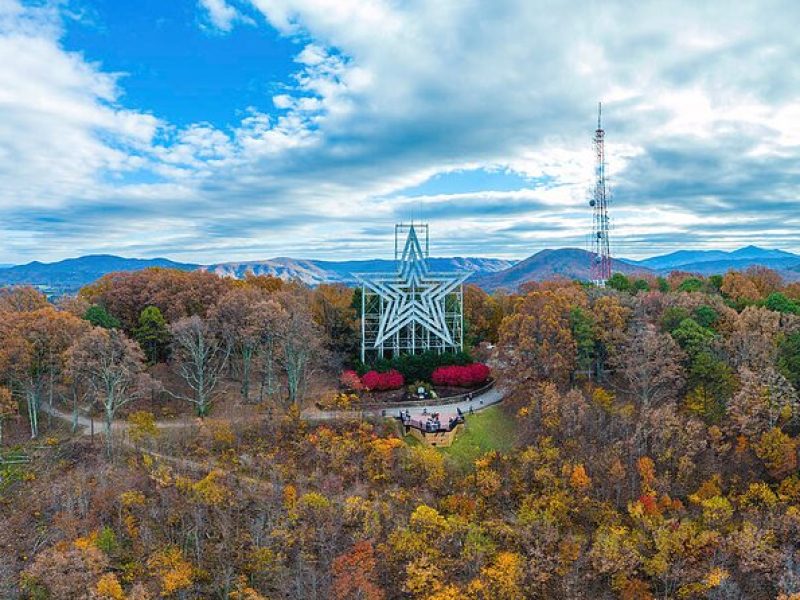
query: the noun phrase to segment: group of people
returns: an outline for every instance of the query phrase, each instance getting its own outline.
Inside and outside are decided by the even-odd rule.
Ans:
[[[404,425],[418,428],[428,433],[436,432],[442,430],[441,414],[437,412],[428,414],[427,408],[424,408],[422,414],[425,418],[424,420],[416,421],[412,419],[409,409],[399,411],[398,418]],[[450,431],[460,423],[464,421],[464,413],[457,407],[457,415],[453,415],[448,419],[446,431]],[[472,414],[472,408],[470,405],[470,414]]]

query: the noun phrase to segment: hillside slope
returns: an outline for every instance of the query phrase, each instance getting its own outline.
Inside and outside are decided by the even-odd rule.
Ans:
[[[0,285],[27,284],[63,289],[75,289],[92,282],[108,273],[118,271],[136,271],[151,267],[160,267],[194,271],[198,265],[172,261],[164,258],[146,259],[125,258],[112,255],[89,255],[77,258],[67,259],[53,263],[44,263],[37,261],[0,270]]]
[[[515,290],[522,284],[529,281],[538,281],[558,277],[570,279],[588,280],[590,276],[591,253],[574,247],[564,249],[549,249],[541,251],[509,268],[502,271],[475,278],[473,282],[488,290],[506,289]],[[651,269],[620,260],[613,260],[613,271],[631,275],[652,273]]]

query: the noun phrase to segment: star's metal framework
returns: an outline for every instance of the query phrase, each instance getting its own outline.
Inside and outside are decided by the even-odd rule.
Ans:
[[[362,330],[361,359],[365,362],[379,358],[435,350],[440,352],[461,350],[463,346],[463,283],[469,276],[470,272],[444,273],[430,272],[428,267],[429,247],[428,224],[395,225],[395,258],[398,270],[394,273],[355,275],[362,285]],[[399,253],[399,239],[404,233],[408,234],[402,249]],[[417,231],[424,232],[424,250]]]

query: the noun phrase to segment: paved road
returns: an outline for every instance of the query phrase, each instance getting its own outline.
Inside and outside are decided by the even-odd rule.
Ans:
[[[445,421],[450,417],[456,415],[459,408],[463,413],[468,413],[471,406],[474,411],[479,411],[501,402],[505,396],[505,390],[495,387],[485,393],[470,400],[465,400],[457,403],[438,406],[434,402],[427,406],[406,405],[400,403],[391,405],[384,409],[373,409],[361,411],[324,411],[314,408],[305,409],[302,414],[303,418],[310,420],[330,420],[340,418],[351,418],[358,415],[365,416],[382,416],[384,411],[387,417],[396,417],[401,410],[404,414],[407,410],[413,419],[419,419],[427,408],[427,413],[437,412],[441,415],[440,420]]]

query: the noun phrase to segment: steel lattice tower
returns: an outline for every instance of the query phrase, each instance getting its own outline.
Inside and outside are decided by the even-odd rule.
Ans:
[[[598,121],[594,139],[594,146],[596,158],[595,181],[592,198],[589,205],[593,208],[593,226],[591,242],[591,259],[590,276],[593,283],[599,286],[605,286],[606,281],[611,277],[612,262],[610,250],[609,231],[610,227],[608,211],[609,196],[605,179],[604,131],[601,122],[602,105],[598,103]]]

